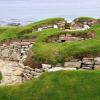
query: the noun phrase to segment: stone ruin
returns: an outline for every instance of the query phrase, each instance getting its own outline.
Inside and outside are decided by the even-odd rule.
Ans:
[[[90,39],[95,38],[95,34],[96,36],[95,32],[90,32],[84,33],[83,31],[83,34],[78,34],[80,35],[74,34],[74,32],[71,34],[67,34],[67,31],[66,34],[60,34],[62,35],[48,37],[46,40],[47,43],[52,42],[60,42],[73,41],[78,41]]]
[[[31,49],[33,42],[12,42],[14,43],[6,44],[2,44],[0,47],[0,59],[1,59],[5,61],[5,60],[8,61],[16,61],[20,62],[24,60],[27,56],[27,52],[30,48]]]
[[[85,30],[89,29],[92,25],[98,24],[97,20],[91,20],[87,21],[77,22],[77,20],[73,20],[71,23],[70,29],[75,30]]]
[[[0,85],[9,85],[18,84],[28,81],[26,80],[31,80],[31,79],[39,77],[43,72],[47,72],[63,70],[79,70],[90,69],[88,70],[93,69],[98,69],[96,70],[100,69],[100,57],[92,58],[83,58],[82,60],[78,59],[68,61],[64,62],[64,66],[63,66],[59,64],[58,64],[54,66],[55,65],[45,64],[41,64],[42,67],[40,69],[34,68],[35,69],[28,67],[30,66],[27,66],[23,65],[23,62],[27,56],[28,49],[29,50],[32,46],[33,42],[15,42],[11,43],[9,45],[5,44],[1,45],[0,48],[0,71],[2,75],[2,77],[3,77],[1,81],[0,80],[1,84]]]
[[[0,86],[1,85],[14,84],[25,82],[25,81],[30,80],[34,77],[36,77],[40,75],[40,71],[36,69],[33,69],[27,66],[24,66],[23,63],[27,56],[27,52],[32,48],[33,43],[32,41],[28,41],[24,42],[26,41],[18,42],[19,41],[15,42],[11,42],[10,44],[4,44],[0,45],[0,71],[2,75],[2,78]]]
[[[50,24],[45,24],[40,27],[36,28],[38,27],[33,27],[33,32],[36,31],[41,31],[45,29],[50,29],[51,28],[58,29],[56,28],[64,30],[66,25],[66,21],[58,21],[58,22]]]

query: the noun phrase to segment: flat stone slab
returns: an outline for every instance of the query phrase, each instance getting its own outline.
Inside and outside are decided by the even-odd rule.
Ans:
[[[52,72],[64,70],[78,70],[75,68],[67,68],[59,67],[55,67],[50,69],[49,68],[48,72]]]

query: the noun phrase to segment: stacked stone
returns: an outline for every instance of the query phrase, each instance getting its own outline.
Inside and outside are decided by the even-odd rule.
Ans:
[[[94,58],[83,58],[81,64],[80,68],[85,69],[94,69],[95,65],[95,63]]]
[[[65,29],[66,23],[66,21],[59,21],[57,24],[58,28],[61,29]]]
[[[25,66],[21,63],[16,62],[12,61],[6,61],[0,60],[0,69],[3,79],[1,81],[1,85],[10,85],[22,83],[28,80],[32,80],[31,79],[39,77],[42,73],[43,71],[43,69],[33,69],[27,66]]]
[[[4,44],[0,46],[0,59],[10,61],[21,61],[22,60],[23,61],[27,56],[27,51],[31,48],[33,43],[31,42],[25,42],[17,43],[19,42],[14,42],[8,45]]]
[[[45,29],[56,28],[63,29],[64,30],[66,25],[66,21],[58,21],[58,22],[50,24],[47,24],[37,28],[33,28],[33,32],[36,31],[41,31]]]

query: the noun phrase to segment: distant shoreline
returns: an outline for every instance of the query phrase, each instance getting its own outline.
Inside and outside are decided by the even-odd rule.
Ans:
[[[48,17],[47,18],[35,19],[33,18],[33,20],[31,19],[29,20],[29,19],[22,20],[22,19],[0,19],[0,26],[8,26],[12,24],[20,24],[20,26],[27,25],[27,24],[30,24],[39,21],[39,20],[44,20],[44,19],[47,19]],[[69,18],[67,17],[65,18],[65,17],[61,17],[64,18],[69,23],[72,22],[75,18],[77,18],[77,17],[74,17],[74,18]],[[96,18],[96,19],[99,19],[99,18]],[[79,18],[80,16],[78,16]],[[91,17],[91,16],[90,17]],[[95,17],[94,17],[95,18]],[[13,26],[13,25],[12,26]]]

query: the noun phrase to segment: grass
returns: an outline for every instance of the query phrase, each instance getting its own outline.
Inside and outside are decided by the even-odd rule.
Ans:
[[[40,78],[36,79],[34,79],[31,81],[25,83],[21,85],[13,86],[4,86],[0,87],[0,100],[100,100],[100,79],[99,81],[100,75],[100,71],[58,71],[60,72],[55,72],[47,73],[43,74]]]
[[[50,18],[45,20],[44,20],[33,23],[28,25],[16,27],[0,27],[0,41],[8,40],[15,39],[20,39],[21,38],[22,39],[35,37],[34,36],[32,33],[33,28],[35,27],[36,28],[41,26],[45,24],[57,23],[55,22],[64,20],[64,18]],[[36,33],[35,31],[34,34]]]

